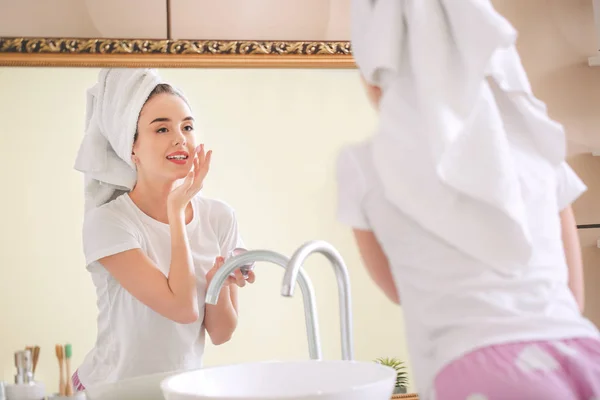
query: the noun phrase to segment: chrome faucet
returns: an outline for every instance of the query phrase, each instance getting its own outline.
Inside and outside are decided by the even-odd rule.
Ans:
[[[279,265],[284,268],[289,264],[289,258],[275,252],[267,250],[249,250],[241,254],[229,258],[214,275],[212,280],[207,289],[205,303],[213,305],[217,304],[220,290],[228,276],[238,268],[243,265],[251,264],[253,262],[270,262]],[[320,340],[318,334],[318,327],[316,305],[314,291],[310,280],[302,269],[296,271],[294,278],[298,275],[298,281],[303,298],[308,345],[310,358],[314,360],[322,360]]]
[[[335,248],[329,243],[322,241],[309,241],[296,250],[287,266],[283,281],[281,292],[283,296],[289,297],[293,295],[296,279],[299,278],[301,283],[303,271],[301,267],[305,260],[312,254],[316,252],[322,254],[327,258],[334,268],[337,280],[340,312],[342,355],[343,360],[354,360],[353,349],[352,318],[350,286],[349,274],[346,266],[341,256]]]

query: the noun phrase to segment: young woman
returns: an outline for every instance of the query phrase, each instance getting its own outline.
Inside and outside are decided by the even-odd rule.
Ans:
[[[339,220],[352,227],[364,263],[374,281],[393,302],[403,305],[409,350],[419,393],[424,400],[553,400],[600,399],[600,338],[597,328],[581,314],[584,299],[582,264],[575,222],[570,204],[587,188],[564,160],[564,131],[547,117],[545,108],[533,97],[513,44],[516,36],[507,22],[495,13],[487,0],[441,1],[355,0],[353,48],[369,97],[379,114],[378,132],[371,139],[343,150],[338,160]]]
[[[226,343],[235,331],[237,322],[237,287],[254,282],[255,276],[251,272],[246,281],[239,271],[221,290],[218,305],[204,305],[205,291],[212,277],[230,251],[242,245],[234,211],[226,204],[199,194],[209,169],[212,153],[196,142],[194,117],[184,96],[170,85],[163,83],[153,70],[102,70],[88,104],[88,132],[76,167],[88,175],[87,201],[93,205],[86,213],[83,230],[84,253],[98,296],[98,334],[95,346],[72,377],[78,391],[95,384],[111,382],[142,375],[201,367],[206,331],[215,345]],[[135,175],[129,190],[116,190],[98,201],[100,189],[122,187],[115,183],[129,172],[128,167]],[[97,164],[105,169],[102,174],[86,164],[88,155],[95,158],[95,151],[110,153],[101,157],[117,161]],[[93,149],[89,143],[94,142],[103,149]],[[103,148],[99,139],[107,138]]]

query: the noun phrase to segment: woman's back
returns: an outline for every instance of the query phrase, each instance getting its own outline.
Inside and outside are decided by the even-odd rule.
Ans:
[[[514,153],[514,161],[518,167],[523,197],[525,201],[534,251],[529,264],[523,268],[515,268],[512,273],[504,269],[496,269],[459,251],[440,238],[431,234],[401,212],[386,199],[373,164],[371,142],[367,141],[344,150],[338,161],[339,203],[339,216],[342,221],[358,229],[372,230],[386,255],[403,305],[409,347],[417,381],[427,385],[445,364],[471,350],[485,345],[532,339],[555,339],[574,336],[597,336],[597,329],[581,316],[577,303],[568,286],[568,272],[562,244],[559,210],[569,205],[586,188],[565,162],[557,172],[550,164],[534,158],[523,142]]]

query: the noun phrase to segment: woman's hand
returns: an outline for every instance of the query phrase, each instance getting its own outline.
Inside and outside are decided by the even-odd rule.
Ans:
[[[234,272],[235,277],[229,275],[225,283],[220,289],[219,297],[216,305],[207,304],[205,310],[204,321],[206,330],[210,337],[213,344],[218,345],[229,341],[237,326],[238,312],[237,287],[241,287],[245,286],[246,282],[253,283],[255,279],[254,273],[250,271],[246,280],[239,269]],[[215,274],[222,266],[224,262],[224,257],[217,257],[213,266],[206,275],[207,283],[209,285]]]
[[[190,171],[181,185],[171,191],[168,198],[168,205],[169,211],[178,212],[184,211],[191,199],[202,189],[204,180],[209,170],[212,153],[210,149],[206,154],[202,143],[201,145],[196,148],[196,152],[194,155],[193,165]]]
[[[227,284],[234,284],[240,287],[244,287],[248,283],[254,283],[255,279],[255,275],[253,271],[249,271],[247,279],[243,276],[239,268],[234,271],[234,276],[228,276],[227,281],[226,279]],[[224,263],[224,257],[217,257],[213,266],[206,275],[207,285],[211,282],[214,275],[217,271]]]

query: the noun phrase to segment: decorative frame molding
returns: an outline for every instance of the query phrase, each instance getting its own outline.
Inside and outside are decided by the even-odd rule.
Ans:
[[[167,68],[355,68],[350,41],[287,41],[205,40],[135,39],[5,37],[0,37],[0,66],[75,67],[144,67]]]

